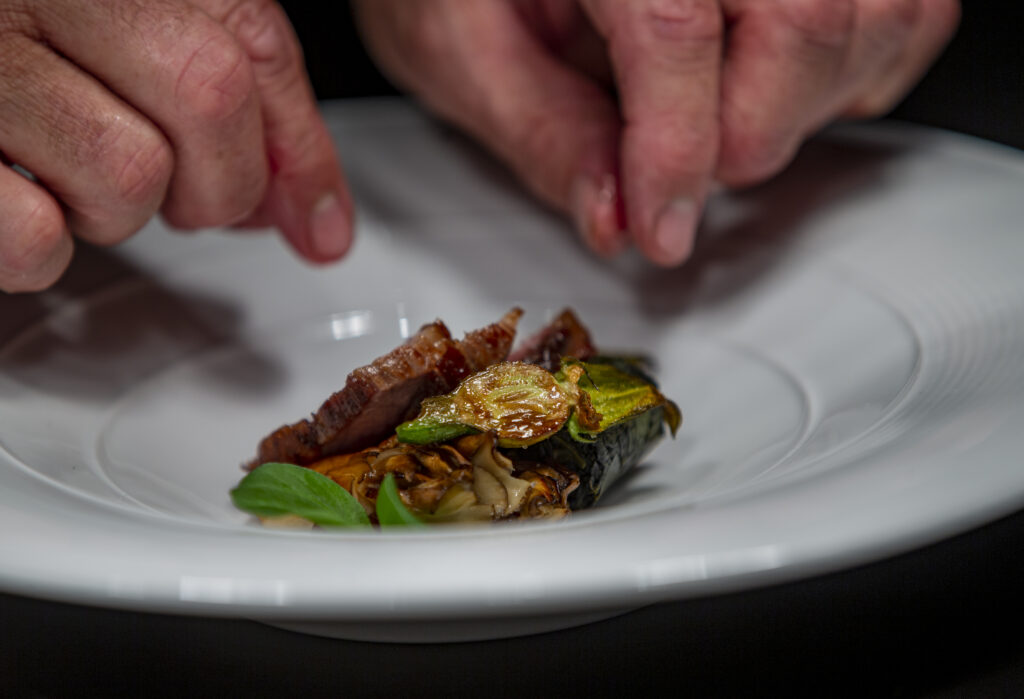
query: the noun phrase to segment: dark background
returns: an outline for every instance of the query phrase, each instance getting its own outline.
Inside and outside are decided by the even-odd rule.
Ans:
[[[586,627],[531,637],[473,644],[406,646],[344,642],[299,635],[253,623],[102,610],[0,595],[0,697],[113,696],[411,696],[700,696],[1021,697],[1024,691],[1024,512],[953,539],[900,557],[841,573],[754,591],[662,605]],[[893,116],[1024,147],[1024,59],[1021,4],[967,0],[961,32],[924,82],[896,109]],[[318,97],[326,99],[396,94],[371,65],[340,2],[328,13],[320,3],[288,2],[285,7],[296,23]]]

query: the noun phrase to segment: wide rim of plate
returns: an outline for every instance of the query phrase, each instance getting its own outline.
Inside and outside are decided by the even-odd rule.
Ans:
[[[1017,510],[1024,504],[1019,479],[990,480],[988,486],[954,493],[940,481],[915,481],[916,506],[894,492],[868,494],[862,484],[899,475],[905,462],[877,459],[854,468],[833,471],[705,508],[606,521],[581,521],[570,527],[548,524],[501,528],[482,537],[478,532],[446,530],[421,533],[309,533],[239,529],[185,522],[94,503],[55,523],[51,512],[22,513],[17,522],[53,538],[40,547],[38,539],[8,550],[0,580],[5,591],[81,603],[175,613],[293,619],[430,619],[574,612],[626,607],[757,587],[848,568],[931,543]],[[508,563],[549,545],[557,545],[559,556],[545,558],[546,570]],[[842,498],[862,515],[837,517],[825,506],[800,508],[801,502],[825,503]],[[615,561],[594,562],[594,540],[606,538],[601,552]],[[379,568],[353,576],[348,559]],[[460,575],[432,575],[430,571],[448,566]],[[776,522],[780,508],[789,512],[784,526]]]
[[[181,613],[289,619],[434,619],[592,611],[732,591],[838,570],[929,544],[1024,507],[1024,472],[1006,458],[1007,447],[1017,446],[1024,417],[1019,409],[969,445],[972,455],[989,459],[975,465],[975,478],[963,476],[962,454],[896,442],[859,455],[844,466],[769,482],[758,488],[680,508],[626,517],[580,514],[572,523],[498,527],[483,536],[477,531],[448,530],[413,533],[293,533],[199,523],[109,504],[50,484],[0,448],[0,526],[10,534],[0,538],[0,588],[10,592],[99,605]],[[899,143],[914,173],[916,154],[938,153],[955,163],[965,160],[1024,181],[1024,159],[1015,151],[940,132],[892,126],[844,130],[832,138],[871,145]],[[360,105],[331,105],[326,109],[336,136],[376,129],[383,123],[413,131],[412,141],[435,138],[420,115],[401,103],[383,102]],[[147,234],[131,245],[154,275],[172,275],[167,258],[183,259],[192,255],[178,241]],[[934,320],[911,304],[899,307],[899,317],[909,319],[919,342]],[[993,248],[974,252],[980,257],[1005,255],[1005,238],[981,230],[977,234]],[[490,184],[498,193],[481,215],[485,218],[505,206],[524,207],[516,194],[508,205],[500,183]],[[224,257],[248,242],[217,239],[210,249]],[[916,390],[917,374],[888,414],[894,416]],[[821,245],[809,245],[803,259],[821,254]]]

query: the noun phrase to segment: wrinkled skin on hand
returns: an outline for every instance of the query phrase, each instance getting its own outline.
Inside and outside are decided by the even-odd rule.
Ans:
[[[952,36],[960,18],[957,0],[476,0],[358,0],[354,3],[366,42],[393,80],[420,96],[427,106],[473,135],[509,165],[539,197],[572,216],[585,242],[596,252],[611,255],[634,243],[652,262],[672,267],[689,257],[704,202],[715,182],[734,187],[757,183],[782,171],[808,136],[836,118],[870,117],[886,112],[913,86]]]
[[[280,6],[267,0],[0,0],[0,291],[35,291],[53,284],[71,260],[74,237],[106,246],[131,236],[158,210],[174,227],[193,228],[217,225],[277,226],[300,255],[313,262],[333,261],[345,253],[351,241],[351,203],[330,137],[318,113],[295,36]],[[16,164],[33,175],[27,178],[10,165]]]

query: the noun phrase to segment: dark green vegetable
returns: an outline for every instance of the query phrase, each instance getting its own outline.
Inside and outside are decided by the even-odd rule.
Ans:
[[[262,518],[269,518],[293,515],[303,518],[323,527],[363,527],[371,525],[368,516],[356,498],[333,480],[313,470],[290,464],[270,462],[262,465],[248,473],[230,494],[234,505],[240,509]]]
[[[376,502],[376,513],[379,524],[383,527],[404,526],[424,526],[426,524],[409,511],[401,499],[393,474],[388,473],[381,483]]]
[[[558,464],[575,472],[581,479],[580,487],[569,496],[568,505],[574,510],[589,507],[621,476],[636,466],[662,437],[666,424],[674,437],[682,418],[678,407],[659,392],[656,385],[639,362],[633,359],[614,357],[599,357],[585,363],[570,359],[564,360],[562,370],[556,374],[556,379],[562,380],[567,371],[576,366],[583,366],[584,372],[577,384],[581,392],[586,394],[593,408],[600,416],[598,429],[592,429],[580,424],[579,411],[574,412],[563,430],[548,439],[521,450],[504,450],[513,461]]]
[[[580,478],[580,487],[570,494],[568,504],[573,511],[591,506],[611,484],[638,464],[663,435],[663,424],[666,420],[668,406],[658,406],[639,414],[621,421],[584,441],[574,436],[568,428],[545,440],[527,448],[501,450],[516,463],[533,462],[545,464],[558,464],[576,473]]]

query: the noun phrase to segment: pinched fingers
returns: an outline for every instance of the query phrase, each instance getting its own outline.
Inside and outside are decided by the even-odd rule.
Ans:
[[[789,162],[806,136],[840,115],[874,114],[888,108],[917,79],[951,34],[958,15],[957,0],[577,0],[521,0],[515,3],[519,16],[504,2],[459,3],[455,0],[363,0],[356,4],[368,42],[391,77],[420,95],[428,105],[490,146],[545,200],[573,212],[592,247],[609,253],[621,248],[625,239],[611,232],[622,224],[641,251],[655,263],[670,266],[687,259],[713,178],[734,186],[754,183],[776,174]],[[583,74],[600,75],[610,62],[619,103],[613,106]],[[580,6],[602,41],[580,41],[564,28],[575,24]],[[610,61],[595,60],[594,49],[607,50]]]
[[[408,3],[403,0],[367,0],[355,4],[363,35],[380,64],[396,82],[414,92],[439,114],[469,132],[503,160],[538,197],[571,215],[586,243],[599,254],[615,254],[624,244],[618,169],[619,117],[613,101],[597,83],[573,69],[548,50],[522,17],[506,2],[463,3],[439,0]]]
[[[806,137],[840,115],[875,115],[887,109],[918,79],[951,35],[959,18],[956,0],[642,0],[626,3],[609,0],[581,0],[598,30],[607,38],[625,124],[621,149],[623,183],[628,226],[636,245],[653,261],[670,266],[687,258],[711,177],[730,185],[746,185],[763,180],[783,170]]]

